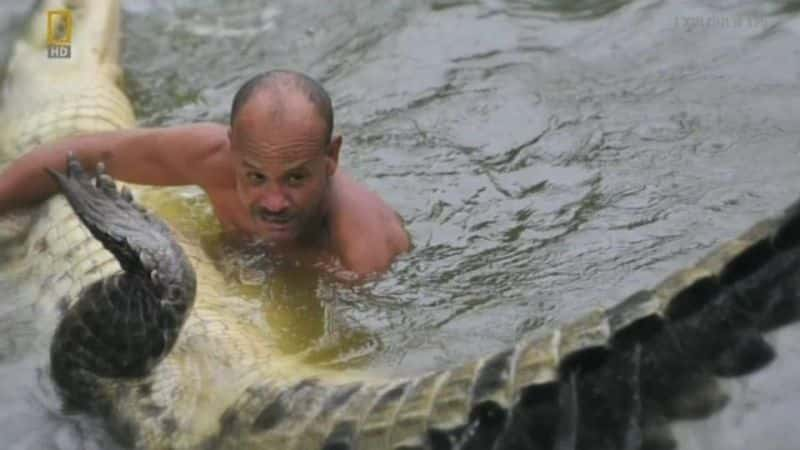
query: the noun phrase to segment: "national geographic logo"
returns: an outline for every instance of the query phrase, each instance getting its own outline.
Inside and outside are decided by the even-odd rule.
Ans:
[[[72,20],[72,13],[68,10],[55,10],[47,12],[47,44],[48,58],[71,58]]]

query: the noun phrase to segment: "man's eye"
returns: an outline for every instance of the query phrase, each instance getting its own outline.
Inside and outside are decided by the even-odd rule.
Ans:
[[[292,184],[296,185],[301,183],[305,180],[306,176],[305,174],[299,173],[289,174],[288,179],[289,183]]]
[[[265,179],[264,175],[256,172],[248,172],[246,175],[247,179],[250,183],[257,184],[258,184],[262,183]]]

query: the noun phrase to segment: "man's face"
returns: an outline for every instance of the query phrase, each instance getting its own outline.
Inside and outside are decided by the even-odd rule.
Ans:
[[[328,141],[324,122],[311,104],[301,101],[289,101],[277,112],[259,103],[243,107],[230,131],[231,146],[238,194],[243,205],[250,213],[258,235],[268,243],[280,246],[295,244],[318,237],[321,230],[321,220],[327,206],[327,197],[330,180],[337,166],[340,137]]]

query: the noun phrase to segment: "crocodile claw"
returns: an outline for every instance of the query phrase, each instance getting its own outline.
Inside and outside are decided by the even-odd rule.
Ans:
[[[128,202],[132,203],[133,201],[133,196],[130,190],[127,186],[123,186],[120,192],[121,197]]]
[[[114,181],[109,175],[105,173],[105,167],[103,163],[99,162],[97,166],[97,172],[95,184],[99,188],[104,192],[112,197],[116,197],[118,194]]]
[[[83,169],[79,161],[71,151],[67,156],[67,166],[66,175],[46,167],[46,172],[52,177],[76,212],[84,221],[97,222],[104,220],[103,211],[108,212],[126,206],[121,202],[117,201],[119,197],[114,181],[105,171],[104,163],[98,163],[97,172],[94,184],[88,173]]]

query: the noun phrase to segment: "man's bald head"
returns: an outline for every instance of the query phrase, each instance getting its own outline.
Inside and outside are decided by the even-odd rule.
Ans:
[[[279,116],[283,107],[283,100],[289,96],[298,94],[308,100],[312,105],[325,125],[326,133],[326,145],[331,140],[334,122],[332,103],[326,90],[316,81],[302,73],[285,70],[275,70],[256,75],[243,84],[237,92],[233,100],[230,118],[231,127],[233,126],[240,111],[249,101],[260,94],[267,94],[270,98],[272,111]]]

